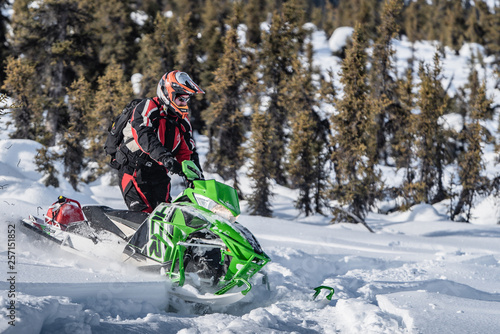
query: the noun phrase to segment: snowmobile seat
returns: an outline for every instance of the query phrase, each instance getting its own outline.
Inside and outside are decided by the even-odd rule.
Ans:
[[[126,240],[128,236],[112,221],[114,220],[136,231],[142,223],[146,220],[149,215],[143,212],[136,212],[125,210],[116,210],[106,206],[84,206],[82,209],[89,222],[89,225],[97,231],[106,230]]]

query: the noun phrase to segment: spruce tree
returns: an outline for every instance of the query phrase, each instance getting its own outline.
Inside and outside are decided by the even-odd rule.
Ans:
[[[413,87],[413,78],[414,74],[413,67],[413,62],[411,58],[405,73],[405,77],[397,80],[397,89],[400,103],[400,107],[395,110],[399,111],[394,116],[397,122],[394,122],[394,136],[391,141],[391,149],[397,169],[405,169],[404,178],[401,187],[395,191],[403,200],[400,206],[403,210],[409,209],[412,205],[416,204],[415,195],[415,184],[413,183],[415,179],[415,171],[413,165],[414,158],[413,149],[415,142],[415,137],[412,126],[415,121],[415,116],[411,113],[415,106]]]
[[[130,81],[126,80],[121,66],[113,61],[106,69],[104,75],[98,78],[98,88],[95,97],[95,105],[87,115],[85,120],[89,125],[88,132],[89,144],[86,153],[90,160],[98,163],[100,168],[97,173],[101,173],[107,159],[103,150],[103,146],[107,136],[108,130],[115,117],[119,114],[130,100],[132,95],[132,91]]]
[[[8,92],[11,97],[15,99],[17,105],[11,112],[13,125],[15,129],[10,133],[10,137],[16,139],[28,139],[35,140],[40,139],[43,132],[41,129],[43,105],[43,100],[33,94],[33,87],[37,86],[36,66],[25,58],[17,58],[9,57],[7,61],[6,72],[6,78],[2,87]]]
[[[10,52],[8,42],[6,37],[7,35],[7,29],[9,22],[9,17],[5,14],[7,5],[9,4],[7,0],[0,0],[0,45],[2,46],[0,49],[0,87],[2,86],[5,76],[4,69],[3,65],[7,58]]]
[[[269,143],[273,140],[270,116],[268,113],[256,109],[252,116],[250,147],[250,159],[251,163],[248,175],[252,182],[252,187],[253,193],[248,196],[249,214],[270,217],[272,213],[271,205],[270,201],[272,197],[271,184],[269,176],[270,163],[274,156]]]
[[[272,18],[269,32],[263,36],[262,51],[259,57],[262,68],[262,93],[268,97],[266,109],[270,116],[271,126],[273,133],[273,139],[269,144],[274,155],[271,167],[269,171],[271,177],[275,179],[278,184],[283,185],[287,185],[287,179],[284,168],[285,156],[285,150],[288,140],[286,134],[286,129],[288,126],[288,114],[287,101],[289,100],[286,95],[288,81],[293,74],[291,60],[294,55],[302,49],[303,35],[303,31],[299,28],[298,23],[302,21],[294,2],[284,3],[284,15],[275,12]]]
[[[130,76],[137,49],[135,41],[138,36],[137,32],[137,28],[131,17],[132,8],[131,7],[131,0],[109,0],[105,1],[91,0],[94,9],[93,16],[93,20],[90,25],[94,42],[94,48],[97,52],[99,61],[105,67],[113,61],[119,64],[126,75]]]
[[[480,123],[480,120],[484,119],[489,111],[492,101],[486,97],[486,87],[484,82],[477,91],[477,95],[471,97],[470,102],[472,103],[469,121],[464,128],[460,135],[465,145],[465,150],[460,154],[458,159],[459,179],[462,188],[457,201],[451,211],[451,219],[455,220],[459,215],[464,214],[463,220],[469,222],[471,218],[471,211],[473,204],[473,200],[476,194],[486,191],[490,181],[485,177],[481,175],[484,170],[484,165],[482,161],[483,152],[482,149],[486,132]]]
[[[295,207],[301,212],[308,216],[313,213],[312,203],[311,199],[314,179],[314,170],[313,166],[315,155],[313,144],[314,146],[315,127],[312,108],[311,83],[305,75],[299,72],[293,76],[289,86],[291,91],[289,107],[291,128],[291,134],[287,168],[289,173],[292,187],[299,190],[299,195],[295,203]],[[297,73],[300,69],[301,65],[296,59],[294,68]]]
[[[147,97],[156,96],[157,85],[162,75],[170,71],[177,69],[176,57],[177,51],[177,46],[179,42],[178,22],[177,18],[167,18],[158,13],[155,19],[154,29],[152,33],[145,35],[141,40],[136,64],[135,71],[142,74],[141,85],[141,90],[138,96],[143,98]]]
[[[203,54],[198,38],[199,28],[199,22],[200,18],[192,12],[189,12],[183,16],[180,23],[182,28],[179,32],[179,44],[177,48],[176,63],[179,67],[177,69],[187,73],[196,83],[201,83],[201,72],[202,66],[199,60],[202,58]],[[205,96],[198,96],[190,100],[190,120],[194,130],[200,131],[204,126],[201,116],[202,111],[206,108],[207,102]]]
[[[212,85],[207,88],[212,102],[210,106],[203,114],[210,138],[210,145],[206,165],[207,170],[218,173],[226,179],[233,180],[237,186],[237,170],[243,165],[243,159],[241,146],[244,140],[243,109],[246,83],[251,74],[248,67],[244,63],[245,54],[238,45],[237,29],[233,28],[228,31],[224,41],[224,53],[220,61],[220,66],[214,73],[214,79]]]
[[[421,81],[418,94],[417,106],[421,111],[414,125],[414,130],[417,137],[417,145],[416,154],[419,161],[419,173],[420,173],[418,201],[433,204],[442,200],[447,196],[443,184],[443,175],[446,162],[446,152],[447,136],[444,130],[440,124],[440,119],[448,110],[449,99],[441,83],[442,78],[441,71],[441,65],[438,53],[434,54],[434,61],[432,69],[428,64],[421,63],[419,69],[419,77]]]
[[[373,112],[368,102],[368,95],[366,61],[367,57],[365,50],[367,42],[361,27],[358,23],[352,37],[353,42],[352,47],[347,50],[346,57],[342,63],[340,80],[343,86],[344,96],[336,102],[337,113],[332,115],[331,120],[333,134],[332,139],[333,150],[332,159],[335,165],[336,181],[333,185],[332,192],[332,198],[337,200],[341,206],[335,207],[333,213],[335,221],[348,221],[364,223],[364,219],[370,208],[380,195],[380,178],[375,169],[374,161],[369,159],[373,152],[375,144],[374,135]]]
[[[291,131],[287,168],[290,178],[292,187],[299,190],[299,195],[295,205],[298,210],[308,216],[316,212],[322,212],[322,206],[325,201],[321,186],[325,180],[324,170],[326,161],[322,158],[326,144],[323,140],[325,137],[321,127],[321,121],[315,109],[318,108],[315,98],[315,88],[312,81],[312,72],[303,67],[299,59],[295,58],[293,64],[294,74],[288,85],[290,99],[288,105],[290,115]]]
[[[36,171],[43,174],[43,178],[42,183],[47,187],[52,186],[55,188],[59,188],[59,181],[57,177],[59,173],[53,164],[61,157],[59,155],[53,152],[46,146],[42,146],[39,150],[38,148],[36,158],[35,156]]]
[[[395,51],[392,46],[392,40],[397,34],[399,27],[397,22],[402,8],[402,4],[400,0],[388,0],[383,8],[381,16],[381,25],[377,26],[378,36],[373,47],[372,60],[372,66],[370,72],[371,99],[375,108],[377,108],[375,117],[377,125],[376,147],[375,158],[388,163],[389,151],[388,143],[394,136],[395,128],[399,121],[397,117],[399,105],[395,80],[393,78],[396,72],[392,60]]]
[[[428,0],[416,0],[410,2],[408,6],[406,7],[402,16],[403,18],[403,33],[407,36],[409,40],[413,43],[417,41],[426,39],[427,32],[426,27],[431,10],[427,1]]]
[[[224,52],[224,40],[227,28],[226,25],[226,18],[229,16],[231,8],[225,0],[221,1],[217,0],[208,0],[205,6],[205,10],[202,15],[204,26],[200,41],[202,50],[205,50],[205,59],[200,77],[202,87],[207,87],[212,84],[214,77],[214,72],[219,66],[219,62]],[[239,7],[236,3],[233,7],[233,17],[232,21],[233,29],[237,29],[238,22],[241,15]]]
[[[73,83],[68,90],[69,108],[69,120],[71,125],[63,136],[62,145],[64,153],[62,155],[65,170],[63,176],[67,178],[74,190],[78,190],[77,186],[80,180],[80,174],[84,161],[84,144],[87,137],[87,132],[88,126],[85,120],[85,115],[89,114],[93,108],[93,93],[89,83],[82,77],[81,77]]]
[[[445,11],[445,17],[443,23],[442,21],[443,28],[442,30],[443,36],[442,40],[443,44],[449,46],[453,51],[454,49],[456,55],[458,55],[461,48],[465,39],[466,23],[467,15],[466,10],[463,5],[463,0],[452,0],[447,3]]]
[[[265,0],[249,0],[245,8],[245,21],[247,28],[246,36],[249,44],[255,46],[260,46],[262,39],[261,29],[260,24],[265,19],[262,14],[265,14],[266,2]]]
[[[51,145],[55,143],[55,137],[59,132],[64,132],[67,126],[67,107],[64,100],[66,89],[80,69],[78,65],[84,64],[88,54],[89,42],[86,26],[90,20],[89,9],[85,4],[76,0],[46,0],[35,6],[30,5],[30,1],[20,0],[13,3],[14,13],[12,17],[13,38],[11,42],[16,56],[21,56],[37,63],[36,79],[38,83],[32,87],[32,96],[38,98],[45,97],[46,104],[43,108],[47,111],[45,120],[46,130],[46,142]]]

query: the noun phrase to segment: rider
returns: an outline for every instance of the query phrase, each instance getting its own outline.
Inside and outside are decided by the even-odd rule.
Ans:
[[[139,103],[134,110],[130,121],[123,130],[124,138],[116,157],[117,161],[122,165],[119,170],[121,192],[129,210],[136,211],[151,212],[160,202],[171,202],[169,172],[178,174],[182,171],[180,163],[185,160],[192,160],[201,169],[193,137],[191,125],[187,116],[189,112],[188,102],[192,95],[205,92],[184,72],[176,70],[167,73],[161,78],[158,84],[156,97],[146,99]]]

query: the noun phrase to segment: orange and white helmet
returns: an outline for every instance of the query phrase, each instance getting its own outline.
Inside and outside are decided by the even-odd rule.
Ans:
[[[168,106],[182,118],[185,118],[188,114],[189,110],[188,106],[178,106],[174,101],[177,95],[191,95],[199,93],[205,93],[189,76],[187,73],[176,70],[175,71],[169,72],[163,75],[158,84],[157,91],[157,95],[161,102]]]

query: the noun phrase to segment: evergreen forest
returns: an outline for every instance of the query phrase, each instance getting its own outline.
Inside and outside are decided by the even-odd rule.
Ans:
[[[494,60],[496,89],[500,89],[500,6],[498,2],[478,0],[65,0],[0,0],[0,104],[9,96],[14,104],[0,111],[0,118],[9,112],[11,139],[31,139],[42,144],[35,163],[44,174],[46,186],[58,186],[58,172],[77,190],[80,184],[91,182],[104,173],[112,172],[103,148],[110,124],[132,98],[155,97],[158,81],[164,73],[176,69],[187,72],[207,93],[191,100],[191,122],[195,130],[209,138],[209,149],[203,169],[217,173],[238,188],[238,170],[248,163],[248,175],[253,183],[252,194],[246,198],[251,215],[273,216],[271,201],[274,183],[298,190],[299,195],[295,205],[305,216],[320,214],[332,217],[332,222],[364,223],[367,213],[375,209],[378,201],[393,200],[394,205],[387,211],[406,210],[418,203],[433,204],[450,199],[449,218],[458,221],[469,221],[475,197],[499,193],[500,176],[484,175],[483,150],[485,144],[500,145],[494,141],[498,133],[484,127],[484,121],[493,119],[498,109],[486,92],[486,85],[477,69],[484,64],[480,54],[471,61],[469,83],[452,97],[442,85],[442,60],[445,46],[458,54],[464,43],[479,43]],[[355,29],[341,57],[342,64],[340,73],[324,73],[314,66],[311,41],[312,25],[329,36],[339,27],[351,27]],[[414,43],[425,40],[439,42],[432,63],[415,62],[404,74],[395,68],[392,40],[404,37]],[[394,168],[406,175],[398,187],[385,186],[380,168]],[[441,118],[453,112],[463,118],[463,128],[459,131],[444,127]],[[443,176],[450,165],[457,171],[451,184]],[[63,162],[64,171],[54,169],[54,161]],[[342,85],[334,85],[336,77]]]

